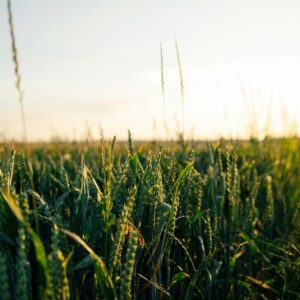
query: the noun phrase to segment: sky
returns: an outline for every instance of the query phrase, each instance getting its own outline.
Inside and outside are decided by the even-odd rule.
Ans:
[[[176,133],[184,127],[186,138],[204,139],[249,137],[250,133],[262,137],[267,134],[276,135],[299,133],[300,99],[300,1],[256,0],[249,1],[237,0],[184,0],[126,0],[103,1],[85,0],[12,0],[14,26],[24,94],[24,104],[29,138],[33,141],[50,139],[56,137],[72,140],[85,138],[89,131],[95,139],[99,137],[99,127],[103,128],[105,137],[110,138],[116,135],[118,139],[125,139],[130,128],[134,139],[166,139],[161,88],[160,42],[163,48],[165,93],[168,132],[167,138],[176,138]],[[2,0],[0,7],[0,139],[22,139],[22,132],[18,95],[16,90],[6,7],[6,1]],[[176,37],[179,49],[184,87],[184,126],[182,126],[182,113],[180,80],[174,41]]]

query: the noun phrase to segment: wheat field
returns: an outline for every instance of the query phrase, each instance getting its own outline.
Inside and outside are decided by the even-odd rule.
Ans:
[[[161,42],[159,60],[164,139],[155,139],[151,142],[134,142],[129,131],[128,141],[104,140],[102,128],[99,142],[87,141],[34,143],[29,138],[24,103],[23,83],[18,56],[13,19],[11,1],[6,0],[12,60],[23,134],[22,142],[0,142],[0,300],[50,299],[54,300],[105,299],[154,299],[223,299],[300,299],[300,141],[296,134],[280,138],[270,137],[270,115],[267,119],[264,139],[255,138],[257,131],[252,129],[250,140],[222,139],[206,143],[188,138],[186,122],[190,118],[185,112],[186,97],[182,63],[178,43],[174,41],[179,82],[180,116],[174,139],[166,99],[166,70],[164,50]],[[256,130],[259,122],[249,108],[247,115],[252,120],[251,125]],[[59,111],[65,118],[72,114]]]
[[[105,141],[96,145],[79,144],[39,145],[32,146],[28,154],[23,146],[16,146],[14,151],[7,146],[1,147],[0,181],[1,185],[0,208],[0,281],[1,299],[253,299],[299,299],[300,285],[300,252],[299,171],[300,155],[298,139],[286,139],[227,143],[223,141],[205,146],[174,144],[160,147],[152,144],[138,144],[135,148],[130,136],[128,144]]]

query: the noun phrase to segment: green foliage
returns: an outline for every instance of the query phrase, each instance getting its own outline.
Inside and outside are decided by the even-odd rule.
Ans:
[[[1,148],[0,157],[0,299],[223,299],[300,299],[300,184],[300,142],[296,139],[290,139],[249,142],[239,142],[202,145],[168,145],[168,152],[153,145],[133,143],[129,132],[128,149],[114,140],[108,143],[102,139],[100,145],[83,145],[71,144],[32,146],[30,154],[26,156],[21,153],[22,148],[11,151],[8,146]]]
[[[1,253],[0,254],[0,287],[1,297],[0,299],[5,300],[10,300],[11,298],[10,288],[9,281],[7,266],[6,256]]]

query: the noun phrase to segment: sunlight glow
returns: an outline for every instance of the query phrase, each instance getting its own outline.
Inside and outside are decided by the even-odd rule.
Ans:
[[[24,103],[28,121],[29,136],[31,140],[45,140],[57,135],[68,140],[85,138],[88,129],[97,140],[100,125],[108,138],[116,134],[119,139],[127,138],[127,129],[131,130],[135,139],[164,139],[163,108],[160,86],[160,42],[163,46],[167,118],[170,131],[169,138],[174,138],[181,127],[180,96],[180,86],[174,41],[175,36],[179,45],[183,72],[185,99],[185,134],[187,138],[204,139],[248,137],[254,135],[261,137],[268,135],[299,134],[300,98],[299,84],[300,74],[300,1],[252,1],[246,4],[241,1],[152,1],[114,1],[114,4],[102,1],[45,1],[41,3],[30,0],[13,2],[16,36],[25,93]],[[20,138],[22,133],[10,50],[10,45],[6,15],[2,13],[0,17],[0,50],[2,54],[0,60],[0,105],[5,108],[0,111],[0,139]],[[1,11],[6,12],[5,3],[1,2]]]

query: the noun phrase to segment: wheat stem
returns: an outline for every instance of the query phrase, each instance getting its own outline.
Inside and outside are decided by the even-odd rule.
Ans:
[[[160,44],[160,58],[161,76],[161,88],[163,107],[164,121],[165,133],[166,141],[168,138],[168,130],[167,119],[166,106],[165,89],[164,71],[164,61],[162,44]]]
[[[180,57],[179,48],[176,39],[175,40],[175,44],[177,60],[179,70],[180,88],[181,101],[182,125],[182,138],[184,141],[184,101],[184,87],[183,78],[181,62]]]
[[[21,77],[19,69],[19,64],[16,45],[16,44],[13,21],[12,12],[11,0],[7,0],[8,21],[9,25],[10,34],[11,40],[11,45],[12,55],[14,66],[14,70],[16,78],[16,88],[18,92],[19,96],[19,100],[21,116],[21,120],[23,129],[23,137],[26,144],[28,144],[28,136],[27,131],[25,114],[23,101],[24,99],[24,93],[21,86]]]

